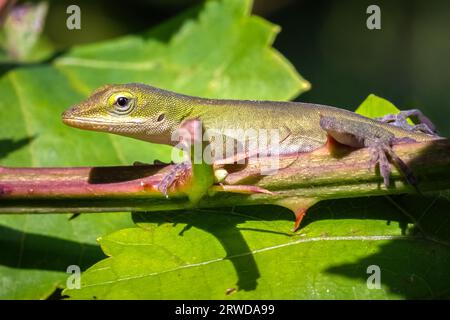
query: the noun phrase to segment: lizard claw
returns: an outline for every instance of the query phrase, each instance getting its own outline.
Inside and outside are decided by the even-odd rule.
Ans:
[[[383,178],[384,185],[389,188],[390,182],[390,177],[391,171],[390,164],[386,155],[383,144],[378,144],[378,143],[371,146],[369,147],[371,154],[371,158],[369,162],[369,170],[370,170],[374,169],[377,164],[379,165],[380,173]]]
[[[184,181],[189,174],[191,170],[191,166],[190,162],[181,162],[183,163],[176,164],[163,178],[158,185],[158,190],[168,199],[168,189],[176,183]]]

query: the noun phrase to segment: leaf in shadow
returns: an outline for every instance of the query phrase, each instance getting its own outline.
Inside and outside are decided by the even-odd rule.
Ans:
[[[155,223],[159,224],[165,221],[176,221],[177,225],[179,223],[186,224],[179,234],[180,237],[186,232],[193,227],[204,231],[211,234],[219,241],[226,253],[224,259],[231,261],[236,272],[238,279],[236,285],[238,290],[255,290],[257,286],[257,281],[260,276],[259,271],[251,251],[237,226],[237,225],[246,221],[243,217],[235,216],[231,219],[227,219],[228,221],[227,225],[224,229],[219,223],[211,224],[209,217],[206,219],[198,219],[198,214],[186,212],[184,212],[173,217],[173,213],[161,212],[149,214],[143,213],[133,213],[133,221],[139,225],[144,225],[148,223]],[[205,215],[203,212],[199,214]],[[209,214],[214,215],[214,213]]]
[[[372,273],[367,271],[368,266],[376,265],[380,268],[381,282],[381,290],[386,290],[398,297],[403,297],[409,299],[425,299],[450,298],[450,280],[448,276],[448,271],[450,267],[450,248],[446,245],[439,244],[426,240],[413,238],[402,240],[392,240],[379,246],[377,253],[364,258],[352,263],[334,266],[327,269],[327,273],[339,275],[365,282]],[[366,288],[365,291],[372,291],[378,289],[372,289]]]
[[[392,294],[410,299],[427,299],[450,298],[450,279],[448,272],[450,265],[450,202],[447,194],[444,192],[436,194],[432,194],[427,197],[423,196],[398,196],[392,198],[391,203],[402,213],[416,223],[414,227],[409,230],[408,236],[403,239],[395,239],[381,245],[375,253],[353,262],[329,267],[326,272],[364,281],[370,276],[366,269],[371,265],[379,266],[381,271],[381,280],[382,290],[389,290]]]
[[[10,228],[4,226],[0,226],[0,246],[2,250],[0,257],[0,265],[6,266],[12,268],[47,270],[65,272],[69,265],[77,265],[83,270],[105,256],[97,245],[83,243],[42,235],[30,233],[26,233]],[[25,256],[23,252],[29,252]]]

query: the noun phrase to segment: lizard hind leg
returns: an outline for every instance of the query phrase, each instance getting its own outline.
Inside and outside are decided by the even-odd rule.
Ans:
[[[390,182],[390,172],[391,174],[390,160],[404,176],[408,183],[415,186],[417,182],[412,172],[409,168],[394,152],[391,148],[392,144],[409,143],[415,140],[408,138],[396,138],[393,134],[388,131],[370,124],[352,120],[341,120],[334,117],[326,116],[321,115],[320,126],[333,138],[340,143],[346,145],[359,148],[364,147],[370,148],[371,158],[369,162],[369,169],[371,170],[378,164],[380,169],[380,173],[383,178],[385,186],[389,188]]]
[[[390,145],[384,142],[376,140],[367,144],[371,154],[371,158],[369,162],[369,170],[373,170],[377,164],[379,165],[380,173],[383,178],[384,186],[389,187],[390,185],[390,177],[391,171],[390,162],[392,162],[404,177],[407,182],[417,188],[417,180],[414,174],[410,168],[397,156]]]
[[[413,172],[404,161],[397,156],[390,146],[385,146],[384,148],[384,152],[389,156],[392,162],[398,169],[408,183],[413,186],[417,189],[417,179]]]
[[[390,163],[386,155],[385,149],[385,145],[381,143],[377,142],[370,145],[369,148],[371,154],[371,158],[369,161],[369,170],[372,171],[378,163],[379,167],[380,173],[383,178],[384,185],[389,188],[390,182],[390,176],[391,172]]]

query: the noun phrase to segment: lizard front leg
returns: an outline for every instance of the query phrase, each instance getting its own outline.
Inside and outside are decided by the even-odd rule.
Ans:
[[[168,194],[169,188],[173,186],[177,182],[182,182],[186,181],[190,174],[191,170],[191,163],[188,161],[176,164],[163,178],[158,185],[158,190],[168,199]]]
[[[173,185],[181,183],[191,202],[194,206],[206,193],[214,194],[216,192],[229,192],[245,194],[262,193],[272,193],[260,187],[244,185],[223,185],[222,182],[228,174],[227,171],[220,166],[220,160],[218,165],[211,159],[203,159],[205,149],[209,142],[202,140],[202,135],[203,129],[200,119],[186,120],[181,126],[180,137],[185,142],[181,145],[183,149],[189,151],[190,159],[177,164],[162,179],[158,186],[158,190],[168,198],[168,191]],[[248,155],[237,155],[236,161],[242,157],[245,159]],[[189,181],[189,185],[184,184]]]
[[[204,161],[203,156],[203,152],[206,142],[203,141],[203,128],[200,119],[191,119],[183,122],[177,132],[179,143],[177,147],[185,151],[189,154],[189,159],[175,165],[162,179],[158,186],[158,190],[168,198],[168,191],[174,184],[182,182],[184,192],[188,195],[190,202],[194,205],[205,195],[214,182],[214,170],[212,165]],[[189,185],[185,184],[190,176]]]
[[[383,181],[387,188],[390,184],[390,177],[391,169],[389,160],[395,165],[404,176],[408,183],[415,186],[417,183],[415,176],[408,166],[398,157],[392,149],[393,144],[413,141],[413,139],[397,139],[395,135],[381,127],[375,126],[371,124],[347,119],[338,119],[334,117],[321,115],[320,124],[321,128],[326,131],[328,135],[338,142],[345,145],[358,148],[366,147],[370,149],[371,157],[369,164],[369,169],[373,169],[378,163]]]

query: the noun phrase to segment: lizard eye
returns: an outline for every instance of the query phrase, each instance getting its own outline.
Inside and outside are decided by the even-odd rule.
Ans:
[[[129,94],[125,93],[122,93],[114,95],[110,98],[110,100],[112,104],[113,108],[111,112],[116,114],[123,115],[127,114],[131,112],[134,106],[134,101],[133,97]]]
[[[120,97],[117,98],[117,102],[116,102],[119,107],[123,108],[127,106],[129,101],[128,98],[120,96]]]

